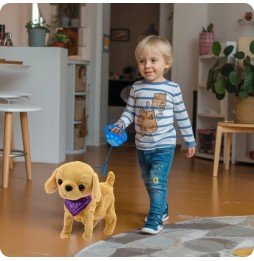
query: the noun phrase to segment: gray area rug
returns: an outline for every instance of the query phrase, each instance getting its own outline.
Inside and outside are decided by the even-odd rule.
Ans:
[[[225,216],[227,217],[203,218],[169,224],[164,225],[164,229],[157,235],[147,235],[141,234],[139,230],[131,231],[114,236],[91,245],[85,248],[75,255],[75,257],[209,257],[215,257],[246,256],[250,255],[254,247],[254,216]]]

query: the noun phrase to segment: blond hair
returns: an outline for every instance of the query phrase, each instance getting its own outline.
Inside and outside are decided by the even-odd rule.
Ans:
[[[162,54],[164,57],[166,63],[169,64],[169,68],[165,69],[165,73],[166,72],[171,68],[173,61],[172,53],[172,49],[171,45],[167,39],[159,36],[151,35],[150,35],[141,40],[138,44],[135,50],[135,57],[137,61],[138,59],[138,58],[142,52],[146,50],[152,46],[156,47]]]

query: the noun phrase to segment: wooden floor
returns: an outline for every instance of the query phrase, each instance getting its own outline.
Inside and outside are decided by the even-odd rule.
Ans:
[[[100,222],[95,229],[92,240],[86,241],[82,239],[83,227],[80,223],[74,223],[71,239],[60,239],[59,235],[62,229],[63,215],[63,199],[56,193],[47,195],[44,190],[44,183],[58,165],[52,164],[33,163],[33,182],[26,182],[24,163],[20,162],[15,164],[14,170],[10,177],[8,190],[0,188],[0,250],[7,256],[58,257],[72,256],[84,247],[107,237],[103,235],[104,221]],[[169,197],[170,219],[166,223],[176,222],[199,217],[234,215],[254,215],[254,166],[241,164],[232,166],[229,172],[224,171],[221,162],[219,168],[219,174],[217,178],[212,176],[213,161],[196,158],[187,159],[182,151],[176,152],[169,180]],[[148,198],[141,179],[134,146],[124,145],[118,148],[114,148],[109,158],[108,170],[114,171],[116,178],[115,186],[116,208],[118,219],[114,234],[118,234],[129,230],[138,229],[143,225],[145,217],[148,211]],[[93,168],[102,166],[109,150],[108,146],[89,147],[84,155],[67,156],[67,161],[80,160],[90,164]],[[98,167],[97,172],[101,181],[106,180],[101,175],[101,171]]]

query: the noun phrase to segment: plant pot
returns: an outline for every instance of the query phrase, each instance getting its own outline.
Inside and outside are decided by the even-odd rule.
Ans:
[[[215,39],[214,34],[213,32],[201,32],[199,36],[199,54],[202,55],[206,55],[211,53],[211,49],[212,43],[213,43]]]
[[[59,47],[64,48],[65,46],[66,45],[62,42],[57,42],[53,43],[54,48],[55,47]]]
[[[45,29],[35,28],[31,29],[28,29],[29,46],[34,47],[45,47],[46,33]]]
[[[235,122],[239,123],[250,124],[254,124],[254,97],[252,96],[250,96],[245,99],[242,100],[238,97],[235,98]]]

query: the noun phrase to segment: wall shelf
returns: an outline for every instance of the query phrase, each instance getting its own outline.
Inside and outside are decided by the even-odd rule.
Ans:
[[[68,83],[67,106],[68,110],[67,121],[67,143],[66,154],[77,154],[82,153],[86,151],[86,137],[87,121],[88,116],[87,109],[88,90],[87,75],[88,77],[87,69],[89,62],[85,60],[80,60],[68,59]]]
[[[240,19],[236,22],[238,22],[238,24],[243,26],[246,25],[254,25],[254,20],[253,19],[249,21],[248,21],[244,19]]]
[[[197,108],[196,127],[196,131],[197,151],[196,156],[202,158],[209,159],[213,159],[214,155],[215,133],[218,121],[224,121],[229,119],[229,100],[227,95],[224,100],[217,100],[215,96],[211,91],[207,90],[206,85],[208,73],[209,70],[216,60],[221,59],[212,55],[207,55],[203,56],[199,56],[198,83],[197,92]],[[224,143],[222,147],[220,160],[223,160]]]

